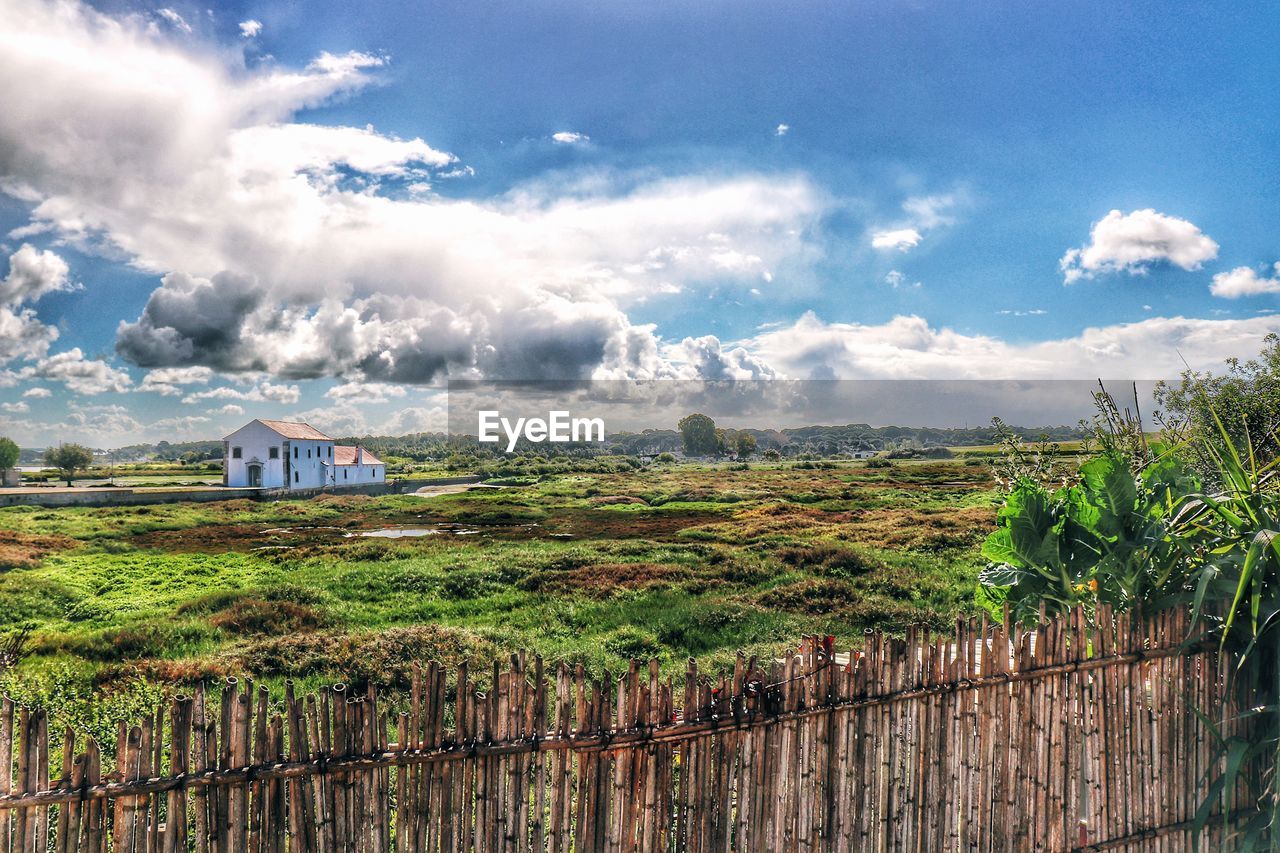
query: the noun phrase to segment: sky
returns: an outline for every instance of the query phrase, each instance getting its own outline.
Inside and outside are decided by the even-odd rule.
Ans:
[[[97,446],[221,437],[252,417],[300,418],[336,435],[443,429],[448,379],[1156,379],[1258,353],[1266,334],[1280,330],[1280,98],[1279,9],[1268,4],[1103,2],[826,2],[547,0],[535,2],[143,4],[0,0],[0,431],[27,447],[74,440]]]

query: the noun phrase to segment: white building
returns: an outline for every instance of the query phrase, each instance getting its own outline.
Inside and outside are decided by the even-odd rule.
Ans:
[[[259,419],[250,422],[224,439],[224,486],[236,487],[307,489],[361,485],[385,482],[385,464],[364,448],[336,445],[334,439],[303,423]]]

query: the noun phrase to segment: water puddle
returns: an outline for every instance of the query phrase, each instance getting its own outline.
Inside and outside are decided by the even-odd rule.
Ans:
[[[387,538],[392,539],[419,537],[437,535],[445,532],[437,528],[386,528],[377,530],[352,532],[344,534],[346,538],[361,537]]]

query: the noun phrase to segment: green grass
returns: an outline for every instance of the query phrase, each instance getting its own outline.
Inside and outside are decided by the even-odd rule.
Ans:
[[[109,696],[227,674],[250,675],[271,684],[290,677],[308,686],[339,679],[403,687],[410,659],[492,659],[517,648],[615,673],[633,656],[657,658],[668,673],[682,669],[689,655],[712,667],[728,665],[738,650],[772,657],[810,633],[834,634],[844,646],[859,640],[868,626],[897,631],[914,622],[945,628],[956,613],[971,609],[980,541],[992,525],[994,494],[986,470],[953,463],[917,463],[872,470],[855,463],[829,468],[664,466],[632,473],[556,475],[532,486],[437,496],[338,497],[271,503],[239,501],[118,508],[0,509],[0,554],[17,553],[0,572],[0,631],[33,624],[31,654],[2,684],[16,694],[52,701],[51,672],[78,681],[80,693]],[[389,525],[440,526],[441,534],[393,541],[344,535]]]

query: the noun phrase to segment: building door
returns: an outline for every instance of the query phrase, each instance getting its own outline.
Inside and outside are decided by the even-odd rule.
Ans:
[[[249,487],[258,488],[262,487],[262,468],[260,464],[256,463],[252,463],[247,466]]]

